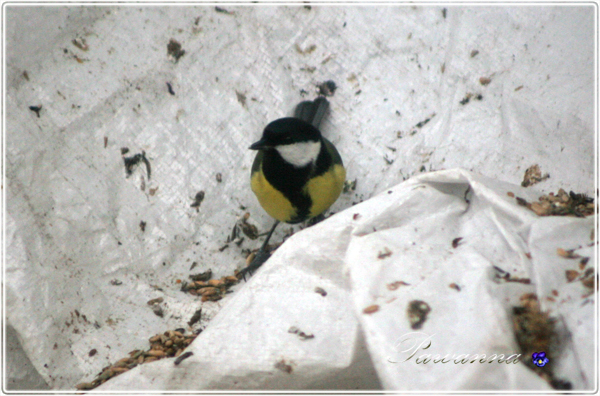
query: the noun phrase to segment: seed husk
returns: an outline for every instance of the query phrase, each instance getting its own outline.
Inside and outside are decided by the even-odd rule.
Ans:
[[[87,390],[92,389],[95,387],[93,383],[88,382],[84,382],[76,385],[76,389],[81,390]]]
[[[153,349],[145,353],[147,354],[147,355],[155,357],[162,357],[166,356],[166,354],[163,350],[159,350]]]

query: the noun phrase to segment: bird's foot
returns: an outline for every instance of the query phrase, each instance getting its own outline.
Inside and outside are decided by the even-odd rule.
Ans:
[[[255,271],[265,262],[271,257],[271,253],[263,249],[259,249],[251,262],[248,266],[237,273],[238,279],[244,279],[246,282],[246,275],[252,276]]]

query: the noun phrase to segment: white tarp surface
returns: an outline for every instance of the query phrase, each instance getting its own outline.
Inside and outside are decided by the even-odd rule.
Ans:
[[[135,349],[147,349],[149,336],[184,326],[201,305],[205,330],[189,348],[195,354],[174,367],[172,358],[142,365],[107,382],[97,390],[140,389],[387,389],[418,390],[515,389],[548,390],[550,385],[522,364],[417,364],[404,358],[397,342],[412,331],[405,310],[411,300],[424,300],[432,309],[420,332],[433,336],[429,354],[518,353],[509,312],[523,293],[533,292],[570,335],[555,363],[558,376],[579,389],[595,388],[595,295],[588,295],[580,282],[567,283],[564,273],[577,263],[556,255],[556,248],[572,249],[596,262],[590,234],[596,218],[539,217],[506,195],[509,191],[530,201],[559,188],[594,195],[594,46],[596,9],[592,6],[480,7],[388,6],[222,6],[228,12],[218,12],[214,6],[28,7],[12,5],[4,7],[6,61],[5,124],[6,138],[5,313],[34,368],[53,389],[72,389]],[[220,301],[200,303],[199,298],[181,292],[177,280],[210,267],[217,278],[244,266],[243,249],[256,248],[260,242],[247,240],[221,251],[236,220],[246,212],[262,232],[272,223],[249,191],[249,170],[253,154],[247,149],[269,121],[288,114],[298,101],[316,96],[315,85],[331,78],[338,85],[322,130],[342,154],[349,180],[357,180],[356,190],[345,193],[331,209],[339,214],[290,238],[256,274]],[[120,150],[124,146],[133,154],[144,151],[153,168],[149,180],[142,165],[127,179]],[[532,187],[519,187],[526,169],[536,163],[550,178]],[[494,281],[493,265],[533,281],[530,285]],[[170,39],[179,41],[186,53],[176,62],[166,54]],[[156,316],[145,302],[162,296],[164,317]],[[293,326],[316,336],[304,341],[287,331]],[[206,194],[198,212],[189,206],[200,189]],[[398,280],[409,284],[392,291],[386,286]],[[281,239],[290,226],[281,226],[274,238]],[[376,313],[363,314],[364,307],[379,305]],[[71,41],[85,39],[87,52]],[[43,105],[38,116],[27,107]],[[464,238],[456,249],[451,244],[456,237]],[[315,286],[328,291],[325,297],[315,292]],[[561,298],[546,300],[555,290]],[[447,285],[460,284],[460,293]]]

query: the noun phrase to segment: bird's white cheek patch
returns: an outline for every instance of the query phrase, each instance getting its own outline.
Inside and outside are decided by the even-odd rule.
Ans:
[[[301,142],[288,145],[279,146],[275,147],[284,160],[296,167],[303,167],[316,160],[321,148],[321,141],[314,142]]]

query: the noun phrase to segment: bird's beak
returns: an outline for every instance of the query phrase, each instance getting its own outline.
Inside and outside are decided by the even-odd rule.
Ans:
[[[249,149],[254,150],[264,150],[272,147],[263,139],[260,140],[252,144],[249,148]]]

